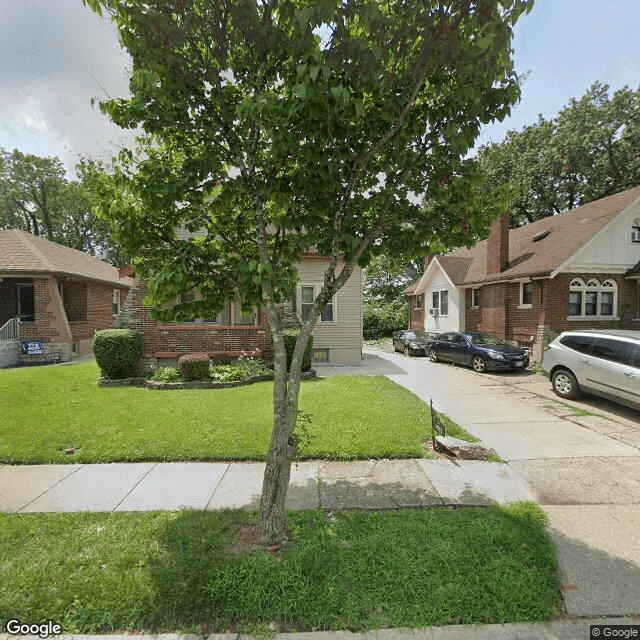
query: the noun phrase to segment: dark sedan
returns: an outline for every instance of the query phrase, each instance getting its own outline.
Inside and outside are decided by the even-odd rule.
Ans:
[[[461,333],[454,332],[440,334],[428,344],[428,354],[432,362],[447,361],[472,367],[477,373],[483,373],[489,370],[497,371],[521,369],[526,367],[529,363],[529,357],[523,349],[509,345],[490,335],[481,333]]]
[[[437,335],[417,330],[401,330],[393,334],[393,345],[394,351],[400,351],[409,356],[418,355],[427,355],[428,344]]]

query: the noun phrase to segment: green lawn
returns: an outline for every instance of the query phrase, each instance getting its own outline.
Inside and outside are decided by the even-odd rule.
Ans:
[[[233,552],[234,536],[243,524],[255,522],[255,514],[240,512],[192,512],[72,514],[0,514],[0,625],[10,617],[25,621],[53,620],[61,625],[63,633],[90,633],[132,630],[208,633],[230,630],[265,631],[272,622],[281,630],[352,629],[549,620],[558,610],[560,595],[553,543],[544,526],[543,515],[537,506],[525,503],[506,507],[452,509],[443,507],[416,510],[325,513],[318,510],[288,514],[292,540],[277,557],[258,551]]]
[[[0,371],[0,405],[3,409],[0,424],[0,463],[50,463],[195,460],[264,460],[272,428],[272,382],[266,382],[238,388],[168,391],[129,387],[97,387],[99,370],[94,361],[68,366],[19,368]],[[423,441],[430,437],[430,414],[428,406],[408,391],[383,377],[337,376],[303,382],[299,409],[312,416],[307,430],[311,438],[301,445],[299,458],[351,459],[425,457]],[[448,432],[457,437],[472,439],[449,421]],[[77,451],[72,454],[64,453],[69,447]]]

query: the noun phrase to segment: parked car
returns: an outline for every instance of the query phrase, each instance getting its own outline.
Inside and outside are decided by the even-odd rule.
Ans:
[[[563,332],[547,347],[543,355],[542,370],[551,381],[556,394],[564,398],[576,398],[584,391],[636,408],[640,408],[640,331],[616,330],[582,330]]]
[[[509,345],[494,337],[483,333],[464,333],[452,332],[440,334],[429,343],[428,354],[432,362],[445,361],[471,366],[477,373],[483,373],[489,370],[499,371],[525,368],[529,363],[529,358],[527,352],[520,348]]]
[[[394,351],[402,351],[406,356],[421,355],[427,355],[427,344],[438,334],[415,330],[402,330],[397,332],[393,333],[393,347]]]

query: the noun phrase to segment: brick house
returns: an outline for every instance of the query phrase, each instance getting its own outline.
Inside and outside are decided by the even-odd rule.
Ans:
[[[268,360],[272,357],[272,348],[265,311],[257,309],[248,314],[243,313],[239,302],[229,302],[216,318],[209,319],[195,318],[189,322],[173,323],[160,323],[151,318],[151,308],[144,305],[147,284],[129,267],[121,270],[122,274],[134,278],[133,287],[118,320],[118,326],[139,330],[145,339],[143,368],[150,369],[159,366],[175,366],[180,355],[195,352],[207,352],[212,359],[233,359],[243,356],[263,357]],[[315,365],[361,366],[362,341],[362,270],[356,267],[351,276],[324,311],[313,331]],[[299,267],[300,277],[296,300],[281,309],[288,326],[298,326],[300,315],[304,314],[306,305],[314,299],[322,285],[328,259],[311,254],[304,257]]]
[[[530,349],[534,360],[541,360],[544,347],[561,331],[590,328],[623,328],[640,330],[640,186],[516,229],[509,229],[508,212],[493,223],[488,239],[477,243],[470,249],[462,248],[443,256],[425,257],[425,272],[420,280],[404,291],[409,303],[409,328],[431,331],[481,331]]]
[[[116,316],[125,302],[133,280],[121,277],[118,269],[82,252],[16,229],[0,231],[0,366],[10,366],[21,361],[69,361],[73,356],[91,353],[94,332],[112,327]],[[20,342],[42,342],[42,353],[32,355],[21,353]],[[16,318],[20,318],[18,335],[15,328],[18,324]]]

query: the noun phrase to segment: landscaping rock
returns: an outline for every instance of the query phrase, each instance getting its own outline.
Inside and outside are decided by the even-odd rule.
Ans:
[[[484,460],[491,455],[497,455],[495,450],[484,445],[480,442],[472,443],[449,436],[436,436],[436,443],[443,448],[451,455],[458,458],[468,460]]]

